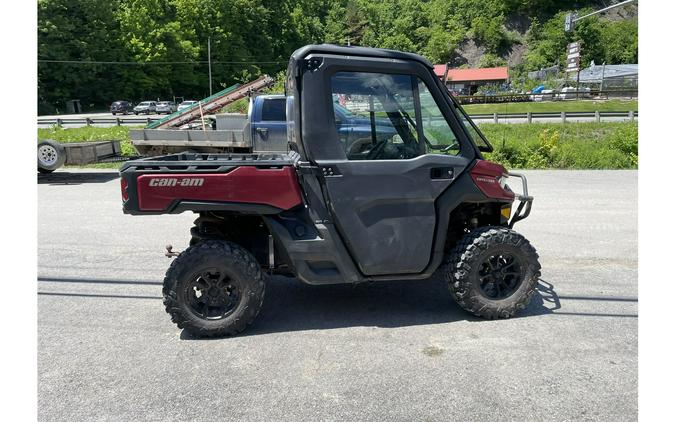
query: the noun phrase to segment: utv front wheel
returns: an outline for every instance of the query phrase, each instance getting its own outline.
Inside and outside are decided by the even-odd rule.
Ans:
[[[254,257],[246,250],[231,242],[210,240],[201,242],[188,248],[173,261],[165,276],[163,289],[164,303],[167,312],[175,324],[197,337],[212,337],[233,335],[239,333],[251,324],[261,309],[264,295],[264,283],[261,270]]]
[[[536,251],[523,236],[512,230],[502,227],[486,227],[475,230],[464,237],[451,252],[446,276],[451,294],[461,307],[477,316],[489,319],[508,318],[513,316],[528,305],[535,290],[540,274],[540,266]]]

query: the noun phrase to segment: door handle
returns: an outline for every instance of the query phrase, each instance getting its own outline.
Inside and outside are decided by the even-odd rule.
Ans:
[[[444,180],[453,179],[455,175],[454,174],[454,167],[436,167],[430,169],[430,175],[431,179],[440,180]]]

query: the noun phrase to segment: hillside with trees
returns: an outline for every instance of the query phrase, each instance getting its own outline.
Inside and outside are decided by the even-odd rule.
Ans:
[[[291,51],[305,44],[325,42],[386,48],[417,52],[435,63],[449,62],[454,66],[484,66],[510,65],[513,75],[523,75],[527,71],[564,63],[566,43],[578,40],[583,41],[582,67],[592,62],[612,64],[637,63],[637,3],[580,21],[572,33],[563,32],[564,15],[569,11],[587,12],[609,5],[609,1],[492,0],[295,0],[38,0],[38,113],[64,112],[66,100],[79,99],[86,110],[105,107],[115,100],[167,99],[176,96],[198,99],[209,95],[207,42],[210,37],[214,91],[238,82],[245,82],[263,73],[275,75],[283,71]]]

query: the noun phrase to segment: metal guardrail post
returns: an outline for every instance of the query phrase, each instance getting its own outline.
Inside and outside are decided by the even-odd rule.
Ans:
[[[121,126],[121,122],[119,117],[117,117],[116,120],[116,124],[117,126]]]
[[[527,112],[527,123],[530,124],[532,123],[532,112]]]
[[[631,122],[634,121],[634,110],[633,112],[632,110],[628,112],[628,115],[629,119]]]
[[[91,118],[87,117],[86,120],[86,124],[87,126],[91,126],[92,123]]]
[[[56,120],[56,124],[58,127],[62,127],[63,126],[63,122],[62,119],[58,118]]]
[[[595,113],[595,118],[596,122],[600,122],[600,112],[596,110]]]
[[[494,123],[498,123],[498,113],[494,112],[496,113],[493,113],[493,119]]]
[[[151,122],[151,120],[148,116],[147,118],[147,124],[149,125]]]
[[[562,123],[566,123],[566,113],[567,112],[563,111],[561,113],[561,119]]]

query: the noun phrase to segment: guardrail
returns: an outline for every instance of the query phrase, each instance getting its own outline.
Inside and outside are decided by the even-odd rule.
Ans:
[[[117,118],[113,117],[91,118],[74,118],[69,117],[65,118],[37,118],[38,125],[45,125],[66,126],[70,125],[87,126],[95,126],[99,125],[116,126],[146,125],[160,119],[158,118],[153,118],[123,117]]]
[[[634,88],[617,88],[613,89],[596,90],[598,89],[573,91],[545,93],[521,93],[523,94],[514,93],[459,95],[455,95],[455,99],[461,104],[475,104],[498,103],[523,102],[528,102],[542,100],[546,101],[575,99],[582,100],[592,100],[616,98],[633,99],[638,98],[638,90]]]
[[[632,121],[638,116],[638,111],[623,111],[619,112],[611,111],[597,111],[593,112],[538,112],[516,113],[501,113],[479,114],[470,115],[471,119],[480,122],[487,120],[491,120],[495,123],[507,123],[511,120],[520,119],[525,119],[527,123],[532,123],[533,121],[545,119],[559,119],[563,124],[569,119],[593,119],[598,122],[605,118],[625,118]],[[42,119],[38,118],[37,122],[39,126],[58,126],[62,127],[71,126],[129,126],[146,125],[158,120],[157,118],[119,117],[120,118],[104,117],[102,118],[58,118]]]
[[[569,119],[592,119],[597,122],[601,122],[603,118],[624,118],[633,121],[638,115],[638,111],[602,111],[580,112],[537,112],[515,113],[502,113],[480,114],[470,115],[471,119],[479,122],[482,120],[492,120],[494,123],[507,122],[514,119],[526,119],[527,123],[531,123],[536,120],[549,119],[559,119],[563,124]]]

